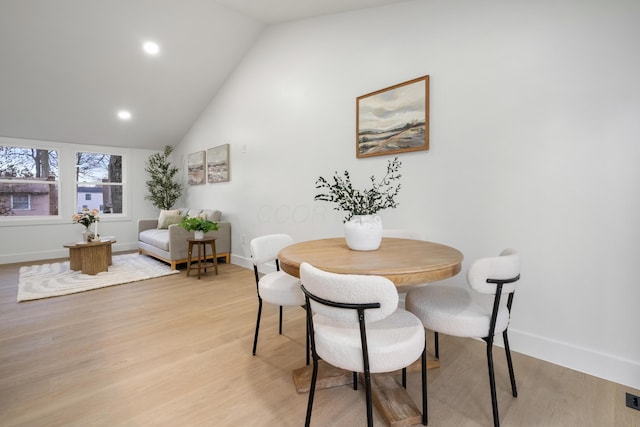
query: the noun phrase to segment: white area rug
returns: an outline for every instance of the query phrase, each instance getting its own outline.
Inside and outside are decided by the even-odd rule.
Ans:
[[[148,279],[178,273],[178,270],[171,271],[170,266],[145,255],[133,254],[113,255],[112,263],[107,272],[102,272],[95,275],[84,274],[80,271],[74,271],[69,269],[69,261],[57,263],[28,266],[21,267],[19,275],[17,302],[70,294]]]

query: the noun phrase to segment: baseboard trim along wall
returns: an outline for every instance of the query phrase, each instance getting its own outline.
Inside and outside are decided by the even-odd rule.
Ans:
[[[512,350],[555,364],[604,379],[640,390],[640,362],[622,358],[590,349],[509,328],[509,340]]]

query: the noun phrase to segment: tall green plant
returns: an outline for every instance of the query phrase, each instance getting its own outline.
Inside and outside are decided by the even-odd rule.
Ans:
[[[179,171],[177,167],[172,166],[169,157],[173,150],[172,146],[165,146],[164,152],[151,155],[145,163],[145,171],[149,174],[150,178],[146,183],[149,194],[145,196],[145,200],[150,200],[157,208],[166,210],[170,209],[181,195],[182,189],[182,185],[173,178]]]

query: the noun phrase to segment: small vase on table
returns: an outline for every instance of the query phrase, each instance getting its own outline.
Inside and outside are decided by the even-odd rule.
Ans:
[[[82,232],[83,241],[86,242],[90,242],[93,240],[94,234],[88,227]]]
[[[345,232],[345,239],[348,247],[353,250],[368,251],[377,250],[381,244],[383,227],[381,218],[377,215],[353,215],[355,216],[344,224]]]

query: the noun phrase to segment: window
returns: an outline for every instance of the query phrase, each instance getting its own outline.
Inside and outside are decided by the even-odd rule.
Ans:
[[[122,214],[124,190],[123,179],[123,156],[114,154],[89,152],[76,152],[76,187],[77,199],[76,208],[79,213],[84,207],[101,210],[103,214]]]
[[[11,209],[16,210],[30,210],[30,194],[11,194]]]
[[[0,217],[17,216],[58,216],[59,192],[58,151],[39,147],[27,147],[0,145]]]

